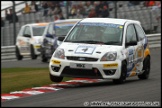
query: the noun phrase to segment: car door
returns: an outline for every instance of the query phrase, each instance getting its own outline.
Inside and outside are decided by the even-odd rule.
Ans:
[[[135,24],[134,24],[136,32],[138,39],[137,46],[135,48],[135,61],[137,65],[137,71],[140,72],[141,71],[143,67],[144,53],[144,49],[146,49],[147,43],[147,38],[145,38],[145,34],[141,27],[139,25]]]
[[[51,54],[51,48],[53,45],[53,37],[54,31],[54,27],[53,23],[50,23],[47,29],[47,33],[45,34],[45,38],[46,44],[44,44],[45,48],[45,53],[47,54]]]
[[[27,55],[30,54],[30,44],[31,34],[31,30],[30,26],[25,26],[23,33],[23,35],[21,39],[19,40],[23,41],[23,45],[21,47],[21,53],[23,53],[23,55]]]
[[[135,50],[138,46],[137,41],[137,37],[135,29],[133,24],[132,23],[128,24],[128,25],[126,29],[126,41],[125,39],[126,45],[126,49],[128,53],[127,62],[127,71],[128,73],[126,74],[131,75],[132,70],[133,71],[136,71],[136,67],[134,66],[136,66],[135,61]]]
[[[22,26],[20,30],[19,31],[16,41],[16,46],[17,46],[19,50],[21,55],[22,55],[21,52],[23,52],[23,48],[21,47],[23,47],[25,42],[22,40],[24,40],[23,37],[24,39],[23,34],[25,26]]]

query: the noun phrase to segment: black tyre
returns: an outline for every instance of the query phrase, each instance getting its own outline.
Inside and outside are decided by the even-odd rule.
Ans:
[[[150,71],[150,57],[148,56],[144,59],[143,66],[143,70],[144,72],[140,75],[138,75],[138,78],[141,79],[148,79]]]
[[[20,54],[18,47],[16,45],[16,51],[15,49],[16,53],[16,56],[17,60],[22,60],[23,56],[21,55]]]
[[[31,44],[31,57],[32,59],[36,59],[37,58],[37,54],[36,56],[33,46]]]
[[[59,77],[51,75],[52,74],[48,74],[50,75],[50,80],[53,82],[57,82],[57,83],[62,81],[63,79],[63,77]]]
[[[126,62],[124,60],[122,63],[121,71],[121,75],[119,79],[115,79],[114,78],[113,83],[117,84],[121,84],[125,82],[126,80],[127,66]]]
[[[44,56],[46,55],[42,54],[42,62],[47,62],[48,60],[48,58]]]

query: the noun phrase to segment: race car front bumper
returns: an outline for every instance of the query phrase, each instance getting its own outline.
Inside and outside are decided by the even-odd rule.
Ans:
[[[34,44],[35,53],[36,55],[40,55],[41,54],[40,49],[41,51],[41,45],[40,44],[36,44],[35,46]]]
[[[120,77],[121,71],[121,62],[120,60],[112,61],[103,61],[91,62],[79,61],[63,60],[51,58],[49,65],[50,74],[54,76],[61,76],[74,77],[78,77],[95,78],[103,78],[114,79],[118,79]],[[80,66],[83,65],[84,65],[84,67]]]

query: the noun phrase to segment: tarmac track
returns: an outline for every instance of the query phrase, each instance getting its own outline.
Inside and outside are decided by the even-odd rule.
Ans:
[[[70,87],[54,92],[49,92],[42,94],[31,96],[13,100],[6,101],[1,103],[2,108],[3,107],[54,107],[61,107],[59,106],[68,107],[73,107],[82,106],[80,107],[88,106],[92,106],[92,103],[95,102],[102,103],[104,106],[103,102],[134,102],[135,105],[140,105],[135,103],[140,102],[145,102],[145,105],[151,103],[155,105],[160,105],[161,107],[161,48],[157,48],[155,49],[151,49],[151,67],[150,76],[148,80],[139,80],[138,77],[129,77],[125,83],[121,85],[117,85],[113,84],[111,80],[109,80],[105,82],[94,83],[82,85],[83,86]],[[15,67],[47,67],[49,63],[41,63],[41,60],[37,59],[39,60],[27,60],[19,61],[1,62],[2,66],[0,67],[8,67],[6,68]]]

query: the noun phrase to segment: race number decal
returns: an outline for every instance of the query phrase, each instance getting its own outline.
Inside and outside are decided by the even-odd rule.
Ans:
[[[78,47],[75,52],[75,53],[88,54],[92,54],[95,49],[95,47],[93,46],[78,46]]]
[[[128,61],[127,64],[128,62],[127,68],[128,72],[132,70],[134,66],[134,47],[130,47],[132,48],[128,49],[128,54],[129,52],[127,60]]]
[[[128,60],[129,61],[128,64],[128,68],[131,68],[133,64],[133,60],[134,56],[133,54],[131,55],[129,55]]]
[[[139,47],[137,47],[135,53],[135,59],[136,63],[141,62],[142,62],[142,61],[144,57],[143,50],[145,49],[141,46]]]

